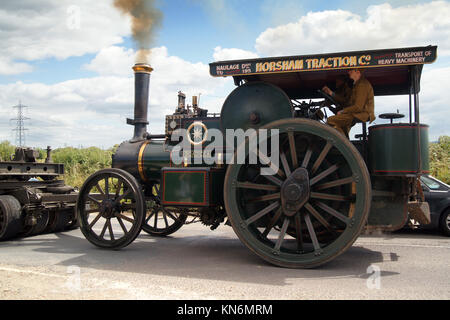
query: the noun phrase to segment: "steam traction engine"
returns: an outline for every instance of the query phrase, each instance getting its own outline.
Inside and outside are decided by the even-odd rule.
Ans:
[[[232,76],[237,87],[225,100],[220,115],[210,114],[199,108],[195,98],[192,106],[186,106],[184,94],[180,93],[176,113],[166,116],[165,134],[151,135],[146,130],[149,81],[152,68],[144,64],[135,64],[135,115],[126,122],[134,126],[134,137],[120,145],[113,157],[113,168],[99,171],[87,179],[79,193],[77,211],[81,229],[87,240],[100,247],[115,249],[125,247],[135,239],[142,229],[152,235],[168,235],[182,227],[189,215],[196,216],[213,229],[227,219],[242,242],[261,258],[277,266],[300,268],[314,267],[330,261],[348,249],[364,229],[398,230],[411,218],[421,223],[429,223],[429,209],[422,196],[418,176],[428,172],[428,126],[420,124],[418,99],[420,76],[424,64],[435,61],[437,46],[380,50],[218,62],[210,64],[211,76]],[[332,88],[336,77],[355,67],[366,67],[365,77],[372,83],[375,95],[409,95],[409,122],[395,124],[393,120],[402,117],[398,112],[379,115],[380,118],[390,119],[390,123],[373,125],[367,129],[364,122],[358,140],[352,141],[324,123],[324,106],[337,103],[332,98],[317,90],[325,84]],[[241,141],[233,135],[233,149],[227,144],[211,153],[212,162],[207,159],[204,152],[212,142],[225,138],[210,136],[212,131],[225,133],[230,129],[243,132],[266,129],[267,135],[258,137],[256,150],[250,135]],[[174,136],[180,128],[185,130],[184,140],[193,146],[194,152],[181,153],[182,161],[174,161],[173,154],[180,154]],[[274,154],[279,165],[272,174],[262,174],[263,168],[272,167]],[[258,162],[248,161],[256,151]],[[309,100],[324,97],[328,103]],[[262,143],[266,146],[266,154],[259,151]],[[277,149],[271,144],[276,138],[279,144]],[[237,161],[240,153],[245,161]]]

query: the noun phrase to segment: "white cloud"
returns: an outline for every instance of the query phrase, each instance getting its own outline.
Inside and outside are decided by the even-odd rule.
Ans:
[[[11,61],[11,59],[3,57],[2,59],[0,56],[0,75],[13,75],[23,73],[30,72],[33,70],[32,66],[26,63],[15,62]]]
[[[8,121],[15,116],[12,107],[21,99],[23,104],[29,105],[27,116],[31,118],[28,125],[27,144],[44,147],[49,144],[55,147],[66,145],[102,146],[108,147],[132,137],[132,127],[125,124],[125,118],[133,118],[134,98],[134,84],[132,66],[134,62],[134,52],[121,47],[112,46],[101,50],[98,54],[88,65],[90,69],[99,73],[98,77],[70,80],[50,85],[39,83],[28,83],[19,82],[0,86],[0,140],[7,139],[14,141],[11,131],[15,124]],[[151,76],[149,104],[149,132],[154,133],[164,133],[165,115],[173,113],[177,103],[177,94],[180,89],[189,97],[201,93],[201,106],[213,112],[220,112],[221,105],[225,96],[223,87],[230,82],[222,78],[214,79],[209,74],[209,66],[202,63],[192,63],[175,56],[170,56],[166,47],[153,48],[151,62],[155,69]],[[127,62],[120,62],[124,57]]]
[[[238,59],[247,59],[258,58],[258,55],[256,53],[236,48],[223,48],[219,46],[217,46],[214,50],[213,57],[215,61],[237,60]]]
[[[386,48],[393,48],[413,46],[438,45],[438,56],[445,59],[450,53],[450,2],[436,1],[431,3],[393,7],[389,4],[368,6],[366,18],[349,11],[339,10],[331,10],[316,12],[310,12],[300,18],[297,22],[284,24],[266,30],[259,35],[255,42],[255,48],[258,55],[267,57],[272,56],[295,55]],[[426,65],[423,70],[421,84],[420,102],[421,122],[430,125],[430,141],[436,140],[440,135],[450,135],[449,126],[440,119],[450,118],[450,112],[447,107],[445,99],[450,81],[450,68],[439,66],[439,57],[437,62],[430,66]],[[377,115],[387,112],[396,112],[397,109],[406,115],[405,121],[409,121],[408,96],[392,96],[388,97],[375,97],[375,110]],[[360,126],[356,126],[352,131],[352,135],[361,131]],[[377,119],[375,123],[385,123],[383,119]]]
[[[256,40],[255,47],[258,54],[262,56],[274,56],[317,53],[412,46],[439,45],[439,55],[450,55],[450,3],[442,1],[436,1],[430,3],[405,6],[394,8],[389,4],[369,6],[367,10],[367,15],[365,19],[359,15],[348,11],[340,10],[313,12],[308,13],[296,22],[282,25],[264,30]]]
[[[122,42],[123,37],[130,34],[128,18],[124,17],[112,6],[112,0],[104,1],[96,1],[80,0],[75,2],[71,0],[56,1],[52,0],[42,0],[38,2],[26,0],[16,4],[12,1],[2,2],[0,9],[0,40],[2,44],[0,48],[0,74],[12,74],[31,71],[31,67],[24,62],[15,62],[15,60],[31,61],[53,57],[59,59],[63,59],[73,56],[81,56],[87,53],[96,53],[101,49]]]
[[[84,69],[88,70],[93,71],[101,75],[111,75],[126,76],[130,74],[131,67],[134,63],[135,59],[135,54],[134,50],[122,47],[116,46],[109,46],[111,47],[102,48],[96,56],[90,63],[83,66]]]

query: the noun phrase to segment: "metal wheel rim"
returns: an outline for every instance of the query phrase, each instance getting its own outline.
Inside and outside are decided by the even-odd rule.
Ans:
[[[80,224],[81,231],[90,242],[100,247],[119,249],[131,243],[138,235],[141,229],[144,216],[145,206],[141,190],[135,179],[131,175],[124,171],[119,169],[105,169],[98,172],[88,178],[80,190],[79,197],[77,203],[77,217]],[[99,228],[97,226],[103,223],[103,226]]]
[[[186,220],[187,216],[183,214],[176,212],[176,208],[164,207],[161,205],[160,196],[160,183],[152,185],[152,193],[153,199],[151,203],[147,202],[147,210],[145,219],[142,227],[144,231],[152,235],[159,236],[163,236],[171,234],[175,232],[181,228]],[[162,225],[165,227],[158,227]]]
[[[365,224],[370,207],[371,196],[370,177],[364,162],[356,149],[347,139],[332,128],[314,121],[302,119],[288,119],[274,122],[262,128],[278,128],[280,132],[280,149],[282,136],[290,136],[289,131],[312,135],[318,138],[324,136],[329,137],[323,142],[332,144],[329,152],[336,150],[341,152],[341,156],[352,171],[351,178],[356,190],[352,216],[347,218],[343,232],[332,241],[322,247],[319,241],[319,249],[312,239],[318,235],[311,235],[311,225],[314,230],[314,221],[321,223],[315,216],[320,215],[325,218],[323,207],[327,210],[326,215],[330,217],[329,211],[334,213],[339,210],[328,210],[330,206],[328,200],[319,200],[320,206],[310,204],[306,210],[305,205],[301,210],[302,214],[297,213],[294,218],[284,219],[283,223],[278,224],[279,233],[277,238],[272,241],[267,241],[267,234],[251,224],[271,214],[271,221],[277,216],[280,206],[276,204],[278,198],[274,198],[259,211],[245,214],[245,209],[240,204],[239,191],[242,187],[242,176],[239,175],[243,165],[230,165],[227,170],[225,181],[225,206],[234,230],[243,243],[262,258],[276,265],[286,267],[314,267],[327,262],[331,260],[346,250],[357,238]],[[306,250],[300,246],[300,241],[296,239],[297,249],[286,250],[283,246],[290,227],[297,231],[298,215],[300,219],[300,232],[302,241],[304,240],[303,231],[307,230],[313,250]],[[324,170],[319,166],[316,170],[316,176],[312,176],[310,182],[318,175],[322,174]],[[311,168],[313,160],[317,160],[312,153],[307,167]],[[299,167],[303,163],[304,158],[300,157],[296,161]],[[324,186],[325,178],[319,182],[315,186]],[[292,165],[294,161],[293,156],[287,163]],[[283,168],[283,164],[280,160],[280,168]],[[340,179],[350,178],[344,176]],[[286,159],[290,158],[285,153]],[[314,187],[310,192],[315,192]],[[266,229],[270,226],[269,222]]]

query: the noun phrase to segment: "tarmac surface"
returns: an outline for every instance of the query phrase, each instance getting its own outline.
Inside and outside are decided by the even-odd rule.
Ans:
[[[100,249],[90,244],[78,230],[54,234],[47,234],[0,243],[0,299],[153,299],[215,299],[219,300],[238,299],[276,300],[333,299],[450,299],[450,238],[442,236],[436,232],[413,230],[389,234],[360,236],[351,248],[330,263],[315,269],[288,269],[275,267],[263,261],[242,244],[229,226],[222,225],[214,232],[197,222],[183,227],[173,235],[163,238],[151,237],[143,232],[130,246],[118,251]]]

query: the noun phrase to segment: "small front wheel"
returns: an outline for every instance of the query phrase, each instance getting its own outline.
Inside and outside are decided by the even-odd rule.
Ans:
[[[101,170],[90,176],[85,182],[80,190],[77,202],[77,215],[81,230],[87,240],[99,247],[111,249],[119,249],[131,244],[140,233],[144,219],[145,211],[145,203],[141,187],[134,177],[124,170],[114,168]]]

